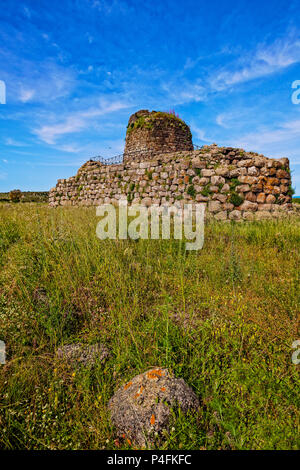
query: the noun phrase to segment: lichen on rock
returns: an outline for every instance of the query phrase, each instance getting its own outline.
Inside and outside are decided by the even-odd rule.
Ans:
[[[172,414],[172,410],[180,409],[184,414],[191,412],[197,412],[200,406],[199,400],[194,392],[185,382],[182,378],[176,378],[166,369],[155,367],[142,374],[138,375],[122,386],[114,395],[109,402],[109,406],[112,422],[116,428],[119,437],[125,437],[133,442],[136,446],[143,447],[151,447],[155,439],[163,439],[163,431],[168,431]]]

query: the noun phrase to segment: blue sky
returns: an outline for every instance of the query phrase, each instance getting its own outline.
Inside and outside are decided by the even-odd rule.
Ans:
[[[6,83],[6,104],[0,104],[0,192],[16,188],[23,190],[47,190],[55,185],[57,179],[74,175],[80,165],[94,155],[112,156],[123,151],[126,127],[129,115],[139,109],[164,110],[174,109],[191,127],[194,143],[201,145],[215,142],[221,145],[240,147],[272,157],[290,157],[295,192],[300,196],[300,105],[292,103],[292,83],[300,78],[300,1],[272,0],[223,1],[209,0],[68,0],[0,0],[0,79]]]

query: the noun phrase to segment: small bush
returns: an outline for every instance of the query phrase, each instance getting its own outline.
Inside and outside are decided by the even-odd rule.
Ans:
[[[287,194],[291,197],[295,194],[295,190],[290,184]]]
[[[210,184],[207,184],[203,189],[201,192],[201,194],[205,197],[207,197],[212,193],[210,189]]]
[[[235,192],[232,192],[230,196],[229,201],[231,203],[235,206],[240,206],[243,202],[244,198]]]
[[[188,187],[187,192],[187,194],[194,198],[196,195],[196,191],[193,184],[192,184]]]
[[[230,187],[231,191],[235,191],[236,187],[240,185],[241,185],[241,183],[237,178],[233,178],[230,183]]]
[[[22,196],[22,192],[19,190],[13,190],[11,191],[10,191],[9,195],[10,201],[15,203],[20,202]]]

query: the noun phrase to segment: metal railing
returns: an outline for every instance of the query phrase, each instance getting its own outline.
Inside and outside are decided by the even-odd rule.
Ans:
[[[107,158],[100,156],[96,156],[90,159],[90,161],[94,161],[99,162],[106,165],[121,164],[124,162],[124,153],[111,157]],[[177,152],[173,150],[169,152],[163,151],[153,151],[145,148],[137,151],[128,152],[126,153],[126,157],[134,156],[134,155],[146,153],[152,156],[169,153],[173,153]],[[203,147],[198,145],[194,144],[193,143],[194,150],[198,150],[202,148]]]

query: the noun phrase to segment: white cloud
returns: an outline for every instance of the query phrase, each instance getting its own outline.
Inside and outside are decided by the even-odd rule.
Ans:
[[[216,69],[214,73],[197,78],[193,81],[184,78],[185,71],[195,67],[200,58],[193,60],[188,57],[182,71],[181,69],[170,81],[161,81],[160,87],[171,104],[177,105],[195,102],[201,102],[206,101],[211,94],[217,91],[222,91],[238,84],[273,74],[281,71],[293,64],[300,63],[300,41],[290,35],[283,39],[279,39],[269,45],[263,44],[258,45],[254,51],[241,54],[239,58],[233,62],[227,64],[221,68]],[[225,116],[220,115],[218,124],[226,128]]]
[[[128,107],[127,103],[119,101],[111,102],[111,103],[105,100],[99,100],[99,106],[95,108],[90,108],[85,111],[77,112],[66,117],[62,122],[55,124],[48,124],[33,130],[34,134],[38,136],[40,140],[41,140],[48,144],[55,144],[60,137],[64,135],[79,132],[87,127],[91,123],[91,119],[99,117]]]
[[[31,13],[30,9],[26,6],[24,6],[23,9],[25,16],[29,19],[31,19],[32,14]]]
[[[205,130],[202,129],[197,127],[197,126],[192,124],[191,127],[192,132],[193,136],[201,141],[206,142],[213,142],[213,139],[208,138],[206,135],[206,134]]]
[[[192,102],[200,102],[205,100],[207,96],[207,91],[203,85],[197,82],[193,83],[183,82],[183,79],[178,79],[176,82],[162,83],[161,87],[163,91],[167,92],[167,98],[172,105],[177,105]]]
[[[22,88],[20,91],[20,101],[24,103],[27,103],[28,101],[32,100],[33,96],[35,95],[35,91],[31,89],[26,89]]]
[[[54,125],[45,125],[38,129],[35,129],[34,132],[41,140],[48,144],[53,144],[56,142],[57,138],[63,135],[72,133],[77,132],[81,130],[85,127],[85,121],[76,116],[74,117],[71,116],[62,123]]]
[[[291,140],[300,137],[300,120],[294,120],[281,123],[273,128],[264,128],[255,132],[247,134],[238,139],[237,144],[250,148],[251,147],[257,147],[255,148],[264,147],[270,144],[281,143],[279,142],[287,143]]]
[[[77,78],[75,73],[71,68],[67,69],[52,62],[47,62],[40,64],[38,68],[34,67],[31,63],[23,63],[22,72],[22,79],[14,80],[8,77],[7,80],[12,83],[11,92],[23,103],[49,103],[59,98],[64,98],[68,96],[75,87],[77,83]]]
[[[58,146],[57,147],[58,149],[65,152],[72,153],[79,153],[81,151],[81,147],[78,146],[74,144],[66,144]]]
[[[216,120],[216,124],[221,127],[225,129],[235,128],[239,127],[242,123],[249,122],[249,116],[255,114],[255,123],[257,123],[257,110],[252,108],[246,107],[248,108],[234,108],[230,111],[223,112],[217,115]]]
[[[216,90],[221,91],[233,85],[269,75],[277,72],[293,64],[300,62],[300,40],[295,40],[290,37],[278,40],[268,46],[264,45],[259,45],[255,52],[251,55],[249,54],[240,58],[238,62],[225,67],[217,72],[210,80],[211,87]]]
[[[17,141],[14,139],[10,138],[6,138],[5,141],[5,145],[10,146],[19,147],[23,147],[27,145],[22,142]]]
[[[230,127],[229,122],[233,117],[234,115],[234,113],[228,112],[223,112],[225,113],[220,113],[216,118],[216,123],[220,126],[224,128],[228,128]]]

